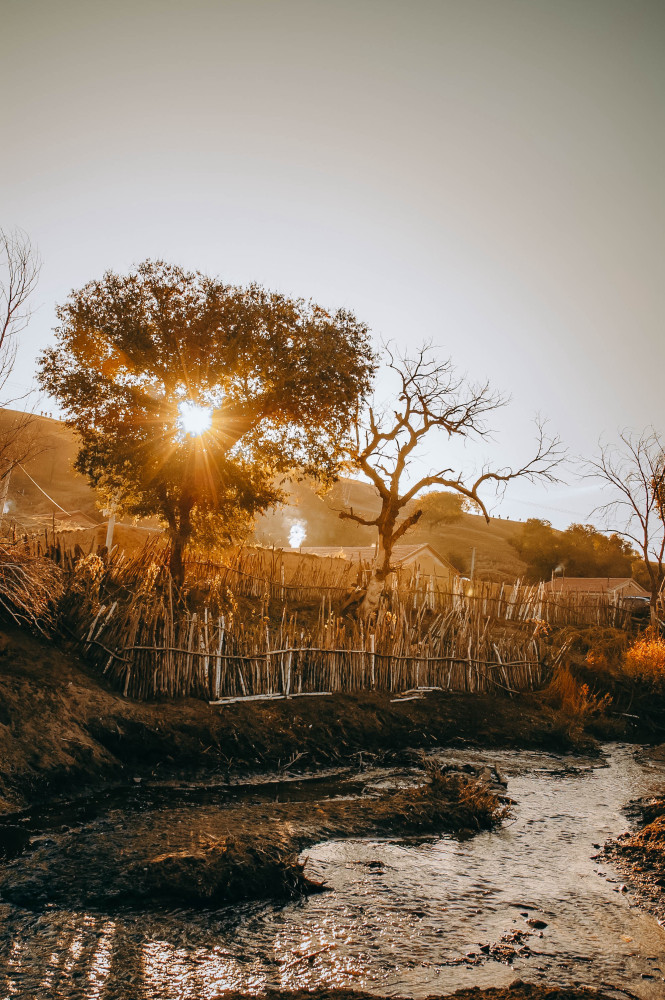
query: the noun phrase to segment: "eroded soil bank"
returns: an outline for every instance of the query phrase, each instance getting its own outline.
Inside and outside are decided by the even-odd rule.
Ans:
[[[626,806],[626,814],[635,829],[625,832],[605,847],[602,855],[617,865],[626,879],[626,884],[643,906],[657,917],[661,923],[665,925],[665,797],[654,796],[633,801]],[[646,759],[665,764],[665,744],[658,747],[647,750],[644,755]]]
[[[123,699],[73,654],[21,632],[6,632],[0,645],[0,811],[6,812],[89,788],[151,775],[203,770],[209,773],[240,774],[279,768],[311,769],[349,762],[396,762],[407,749],[473,745],[550,750],[556,752],[594,752],[595,738],[634,739],[635,721],[623,713],[584,722],[558,709],[541,693],[516,697],[462,695],[434,692],[419,700],[397,701],[385,694],[304,698],[217,706],[190,699],[174,703],[138,703]]]

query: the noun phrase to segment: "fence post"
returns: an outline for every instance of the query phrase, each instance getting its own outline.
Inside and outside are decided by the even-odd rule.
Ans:
[[[220,698],[221,680],[221,655],[224,641],[225,625],[225,619],[223,615],[218,619],[219,633],[219,639],[216,662],[215,669],[214,696],[215,699]]]
[[[284,695],[288,698],[290,694],[293,650],[289,648],[288,652],[287,661],[286,677]]]
[[[375,687],[375,634],[371,634],[369,638],[370,646],[370,660],[371,682],[371,686],[373,690]]]

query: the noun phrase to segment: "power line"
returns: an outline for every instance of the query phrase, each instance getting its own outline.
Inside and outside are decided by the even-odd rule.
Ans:
[[[20,463],[18,466],[27,477],[46,498],[55,506],[65,514],[70,514],[67,510],[58,504],[46,491],[42,489],[39,485],[25,469]]]

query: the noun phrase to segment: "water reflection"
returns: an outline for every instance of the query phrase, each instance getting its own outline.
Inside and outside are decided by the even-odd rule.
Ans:
[[[38,913],[7,905],[0,906],[0,996],[40,1000],[151,1000],[211,1000],[228,989],[300,988],[333,983],[387,994],[421,996],[474,985],[501,985],[518,976],[528,981],[549,980],[598,986],[609,982],[647,1000],[662,998],[665,967],[665,930],[629,903],[609,865],[592,860],[595,846],[626,827],[620,808],[629,798],[665,789],[665,765],[636,760],[628,747],[613,750],[608,768],[578,759],[575,769],[563,766],[560,759],[540,754],[443,754],[445,758],[496,763],[508,778],[508,793],[516,800],[515,819],[498,833],[483,834],[462,843],[446,838],[428,842],[342,841],[322,843],[308,853],[313,876],[327,878],[332,891],[286,906],[252,903],[214,913],[186,911],[117,914],[114,918],[50,908]]]

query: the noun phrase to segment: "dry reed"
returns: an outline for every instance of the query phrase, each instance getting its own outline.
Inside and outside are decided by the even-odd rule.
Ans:
[[[0,615],[22,627],[45,634],[53,633],[56,623],[58,604],[63,592],[63,574],[50,559],[32,557],[16,546],[0,544]]]

